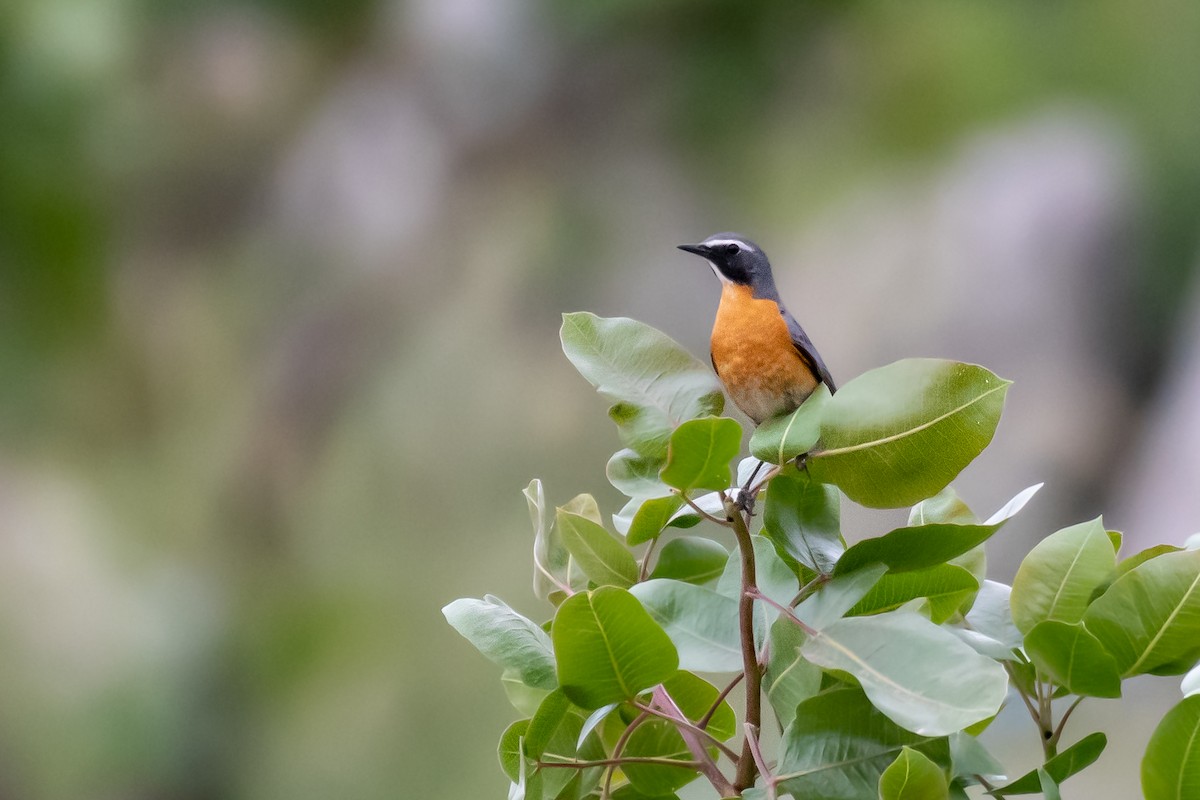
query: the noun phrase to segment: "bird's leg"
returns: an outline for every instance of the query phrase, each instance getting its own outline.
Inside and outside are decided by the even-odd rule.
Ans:
[[[753,509],[760,487],[751,489],[755,479],[766,462],[760,460],[758,464],[740,490],[736,504],[738,508],[749,516],[753,516]]]

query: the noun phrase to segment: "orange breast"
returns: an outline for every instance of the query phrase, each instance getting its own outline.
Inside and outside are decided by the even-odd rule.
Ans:
[[[818,381],[793,344],[787,326],[775,301],[754,298],[749,287],[725,283],[713,330],[711,342],[713,363],[731,400],[756,423],[794,409],[815,390]]]

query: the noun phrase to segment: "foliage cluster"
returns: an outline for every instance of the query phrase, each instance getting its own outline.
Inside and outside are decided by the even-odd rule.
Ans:
[[[1107,742],[1101,732],[1067,740],[1066,724],[1083,698],[1119,698],[1123,681],[1141,674],[1182,675],[1185,695],[1200,689],[1200,549],[1160,546],[1120,559],[1121,536],[1095,519],[1051,533],[1025,557],[1011,587],[987,579],[984,545],[1041,487],[1026,489],[981,522],[948,483],[989,444],[1010,383],[979,366],[933,359],[904,360],[863,374],[832,395],[822,389],[792,414],[763,423],[750,438],[751,455],[732,468],[743,443],[740,423],[720,415],[724,400],[712,372],[663,334],[637,321],[566,314],[561,337],[567,357],[613,404],[609,412],[625,446],[608,463],[607,476],[630,501],[612,517],[611,533],[592,495],[581,494],[549,514],[539,480],[525,490],[534,526],[535,593],[556,607],[552,619],[539,625],[494,597],[456,600],[443,610],[450,624],[503,669],[502,684],[523,718],[504,731],[498,752],[514,798],[545,800],[672,798],[685,784],[704,777],[720,797],[826,800],[964,798],[972,784],[999,798],[1032,793],[1058,798],[1058,785],[1098,759]],[[1142,764],[1143,789],[1150,800],[1200,797],[1200,694],[1190,694],[1165,717],[1149,743]],[[978,739],[1010,696],[1028,710],[1043,748],[1043,762],[1012,780]],[[912,506],[906,526],[847,545],[839,524],[841,495],[871,508]],[[774,753],[762,731],[773,724],[781,735]],[[720,538],[694,534],[704,524]],[[740,717],[729,701],[742,697]]]

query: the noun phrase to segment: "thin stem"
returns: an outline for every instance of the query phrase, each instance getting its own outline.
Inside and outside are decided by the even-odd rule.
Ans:
[[[1005,660],[1002,665],[1010,677],[1012,684],[1017,690],[1025,705],[1029,713],[1031,718],[1040,729],[1039,713],[1034,707],[1032,702],[1028,695],[1021,686],[1010,664]]]
[[[626,745],[634,730],[649,718],[648,714],[644,712],[636,718],[630,724],[621,734],[616,743],[612,752],[613,759],[620,758]],[[604,786],[602,794],[602,800],[608,800],[611,795],[611,784],[613,776],[615,770],[610,768],[606,770],[605,777]]]
[[[727,520],[722,519],[712,515],[701,508],[683,491],[677,492],[687,504],[703,518],[716,524],[726,527],[732,527],[732,524]]]
[[[716,765],[708,751],[705,739],[688,728],[680,727],[678,730],[689,750],[697,760],[696,768],[704,775],[721,797],[728,797],[739,793]],[[675,719],[686,721],[685,716],[661,684],[653,689],[653,702]]]
[[[706,729],[713,716],[730,693],[745,677],[745,673],[738,673],[732,680],[719,694],[711,706],[695,725],[702,730]]]
[[[777,602],[755,589],[749,592],[751,598],[761,600],[774,607],[802,629],[807,634],[811,636],[818,634],[817,630],[813,628],[803,621],[789,608]]]
[[[608,767],[621,766],[627,764],[650,764],[698,769],[702,766],[700,762],[679,760],[663,757],[625,757],[586,761],[576,761],[554,762],[536,761],[536,765],[540,768],[559,768],[586,769],[594,767]]]
[[[742,584],[739,600],[739,623],[744,672],[746,677],[745,722],[757,730],[761,728],[762,672],[759,666],[754,638],[754,595],[758,592],[756,582],[756,567],[752,540],[746,520],[731,499],[723,492],[722,497],[727,518],[732,525],[741,556]],[[743,745],[742,756],[739,761],[734,786],[737,794],[753,785],[758,771],[753,756],[752,745],[748,737]]]
[[[708,731],[693,724],[685,719],[680,719],[657,709],[639,704],[635,705],[644,712],[668,721],[680,728],[685,728],[704,736],[736,765],[739,759],[738,755],[722,741]]]
[[[642,559],[639,571],[639,582],[646,580],[649,573],[649,565],[652,554],[660,538],[656,536],[655,538],[651,539]]]
[[[1064,713],[1053,733],[1050,742],[1056,748],[1069,718],[1075,709],[1084,700],[1084,696],[1079,696],[1071,704]]]
[[[751,746],[751,750],[757,767],[766,782],[769,800],[777,800],[776,780],[765,760],[757,736],[758,730],[748,722],[744,724],[746,740]]]

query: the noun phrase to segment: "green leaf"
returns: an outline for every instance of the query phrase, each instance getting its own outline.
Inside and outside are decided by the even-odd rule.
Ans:
[[[980,366],[935,359],[907,359],[868,372],[848,382],[826,403],[822,413],[820,442],[807,458],[808,471],[818,480],[835,484],[854,501],[870,507],[894,507],[911,505],[940,491],[989,444],[998,423],[1009,383]]]
[[[606,476],[611,484],[628,497],[646,498],[667,496],[671,494],[671,489],[658,478],[664,462],[664,458],[654,457],[644,457],[634,450],[627,448],[614,453],[606,464]]]
[[[804,700],[796,710],[795,719],[784,733],[776,776],[783,790],[804,800],[856,800],[876,796],[881,775],[906,746],[914,748],[941,765],[949,765],[949,750],[946,738],[930,738],[902,729],[875,709],[859,689],[847,687],[828,691]]]
[[[812,628],[821,629],[846,615],[855,605],[861,601],[887,570],[883,564],[872,564],[849,574],[836,577],[823,585],[812,595],[804,600],[795,610],[795,615]]]
[[[552,689],[532,687],[524,683],[519,672],[511,669],[505,669],[501,676],[501,683],[507,698],[516,710],[526,717],[531,717]]]
[[[1025,636],[1024,644],[1027,654],[1041,672],[1075,695],[1113,698],[1121,695],[1121,681],[1116,662],[1099,641],[1080,624],[1070,624],[1053,620],[1047,620],[1036,625]]]
[[[682,669],[706,672],[729,672],[742,670],[743,665],[738,620],[738,601],[712,590],[675,580],[653,579],[638,584],[630,591],[666,633],[678,651],[679,665]]]
[[[893,610],[916,598],[927,598],[930,605],[931,620],[938,624],[947,620],[958,610],[964,599],[975,593],[979,587],[975,577],[964,568],[948,564],[940,564],[929,569],[884,575],[860,601],[848,612],[850,616],[868,615]]]
[[[797,704],[816,694],[820,689],[822,673],[818,667],[804,659],[799,650],[806,637],[802,630],[793,620],[781,617],[774,622],[770,631],[769,658],[763,678],[762,688],[775,713],[781,728],[786,728],[795,718]]]
[[[564,352],[577,369],[603,395],[614,402],[609,412],[625,445],[648,457],[665,458],[671,431],[687,420],[721,413],[725,402],[720,386],[710,367],[691,356],[685,349],[664,334],[644,324],[625,318],[603,318],[584,312],[564,315],[560,334]]]
[[[1049,774],[1044,768],[1038,768],[1037,773],[1044,800],[1061,800],[1061,794],[1059,790],[1058,784]]]
[[[559,508],[556,516],[557,526],[566,547],[588,577],[598,585],[610,585],[627,588],[638,580],[638,563],[624,545],[600,525],[584,516],[572,513],[563,508]]]
[[[963,525],[978,524],[979,520],[951,486],[948,486],[937,494],[918,503],[910,511],[908,522],[909,527],[938,523],[945,523]]]
[[[1041,767],[1057,784],[1061,784],[1096,761],[1106,747],[1107,741],[1105,734],[1097,732],[1085,737],[1050,759]],[[1033,770],[1008,784],[997,788],[993,794],[1000,796],[1035,794],[1043,790],[1038,774],[1038,770]]]
[[[872,703],[897,724],[917,733],[936,736],[949,734],[997,713],[1007,693],[1007,675],[999,663],[978,654],[952,634],[915,613],[893,612],[867,617],[849,617],[836,621],[808,638],[801,650],[806,658],[820,666],[849,673],[857,679]]]
[[[755,534],[751,536],[756,566],[756,584],[759,591],[779,605],[789,605],[800,590],[796,575],[778,554],[773,543],[763,536]],[[740,554],[733,553],[716,587],[717,592],[736,601],[740,598],[742,590],[742,568]],[[780,615],[778,609],[763,601],[757,599],[754,603],[754,629],[756,646],[761,647],[765,641],[770,625]]]
[[[646,611],[638,600],[625,590],[614,587],[602,587],[587,593],[579,593],[567,599],[558,609],[551,632],[557,661],[559,681],[568,697],[582,708],[591,710],[612,702],[630,699],[674,674],[679,665],[678,654],[670,639]]]
[[[730,555],[722,545],[707,538],[687,536],[671,540],[664,545],[650,578],[666,578],[701,585],[721,577]]]
[[[1009,652],[1023,646],[1023,636],[1013,621],[1010,603],[1011,588],[1004,584],[988,580],[983,583],[972,607],[966,616],[967,622],[973,630],[998,642]]]
[[[442,611],[449,624],[476,647],[488,659],[518,675],[523,683],[534,688],[551,689],[556,687],[554,655],[550,639],[539,626],[516,612],[497,598],[488,595],[482,600],[466,598],[458,599],[444,607]]]
[[[794,412],[766,420],[757,427],[750,440],[750,452],[757,458],[770,464],[784,464],[809,451],[817,442],[820,435],[821,414],[831,395],[826,384],[821,384]]]
[[[881,800],[949,800],[949,788],[944,774],[941,768],[921,752],[905,746],[896,758],[880,777],[878,795]]]
[[[533,586],[536,597],[545,600],[552,599],[552,595],[564,595],[573,591],[577,587],[572,585],[571,559],[554,525],[547,523],[544,490],[540,480],[534,479],[523,492],[527,502],[535,535],[533,549],[534,575]]]
[[[612,800],[679,800],[678,796],[673,793],[666,795],[660,795],[651,797],[641,792],[633,784],[627,784],[614,790],[612,794]],[[591,797],[586,800],[592,800]]]
[[[632,546],[657,538],[675,513],[683,504],[682,498],[676,495],[648,499],[641,503],[634,515],[626,534],[626,543]]]
[[[573,710],[572,705],[562,690],[558,689],[547,696],[530,721],[522,740],[524,756],[532,762],[566,763],[578,760],[577,744],[583,720]],[[533,783],[540,786],[540,797],[556,798],[576,777],[571,769],[535,769],[537,780]]]
[[[687,671],[681,670],[663,683],[663,688],[686,718],[693,723],[697,723],[706,714],[716,701],[720,693],[716,687],[699,677]],[[732,707],[723,699],[709,720],[706,730],[720,740],[726,740],[734,736],[737,731],[737,721]]]
[[[956,732],[949,737],[953,776],[974,782],[977,775],[994,780],[1004,780],[1004,768],[978,740],[975,736],[965,732]]]
[[[1194,695],[1184,699],[1166,714],[1151,737],[1141,765],[1141,784],[1145,800],[1194,800],[1200,796],[1200,695]]]
[[[839,492],[834,487],[814,481],[806,474],[790,468],[771,479],[764,510],[764,535],[779,548],[801,564],[817,573],[827,574],[832,571],[845,549],[840,530]]]
[[[515,782],[519,780],[522,756],[521,747],[521,740],[525,735],[530,723],[529,718],[512,723],[504,732],[499,742],[497,755],[503,770],[510,779]]]
[[[627,758],[659,758],[690,762],[693,757],[682,737],[672,723],[659,719],[651,719],[638,726],[629,737],[624,753]],[[648,797],[658,797],[672,793],[698,777],[700,773],[690,766],[675,767],[657,764],[628,763],[621,768],[632,785]]]
[[[1101,519],[1096,519],[1060,530],[1039,542],[1023,560],[1014,579],[1010,601],[1015,624],[1022,633],[1027,633],[1039,622],[1051,619],[1074,624],[1082,619],[1094,589],[1103,582],[1116,565],[1116,558]]]
[[[846,574],[874,562],[886,564],[891,572],[925,569],[946,562],[971,550],[986,541],[1026,504],[1042,485],[1038,484],[1020,492],[983,524],[932,523],[896,529],[882,536],[863,540],[850,547],[838,562],[835,574]]]
[[[1182,674],[1200,657],[1200,551],[1185,551],[1162,554],[1138,565],[1120,578],[1088,608],[1083,620],[1087,628],[1113,656],[1123,677],[1147,673],[1162,674]]]
[[[729,489],[731,478],[730,463],[740,451],[742,431],[740,424],[733,419],[721,417],[706,417],[681,423],[670,436],[667,461],[660,474],[661,480],[668,485],[685,492],[700,489],[719,491]]]

